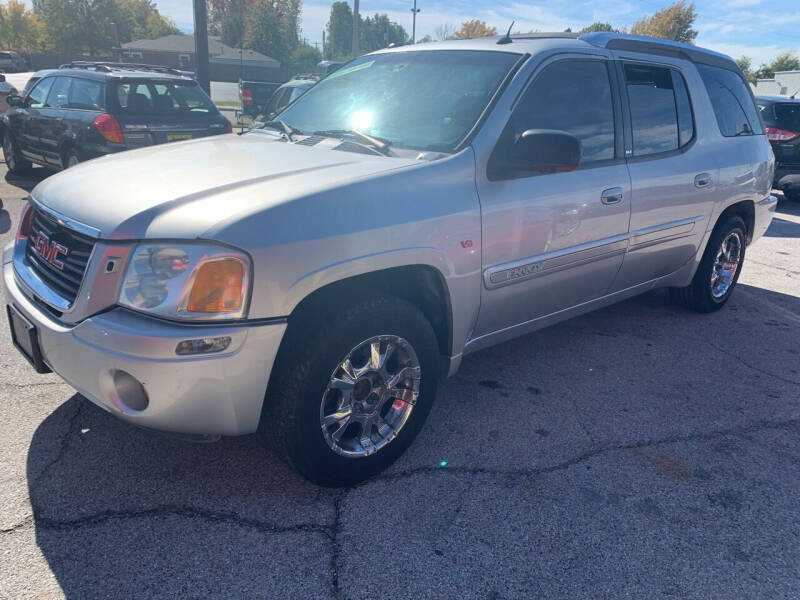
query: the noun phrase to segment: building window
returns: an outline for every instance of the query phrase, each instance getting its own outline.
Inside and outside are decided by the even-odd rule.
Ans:
[[[187,65],[191,63],[191,55],[189,54],[179,54],[179,63],[182,65]]]
[[[143,56],[141,52],[129,51],[128,53],[128,57],[132,59],[141,60],[142,60]]]

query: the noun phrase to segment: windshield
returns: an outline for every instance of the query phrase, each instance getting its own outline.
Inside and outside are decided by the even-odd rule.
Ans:
[[[779,127],[790,130],[795,132],[800,131],[800,103],[783,103],[775,105],[775,113]]]
[[[213,103],[197,84],[188,82],[140,81],[125,81],[117,84],[117,97],[120,108],[123,113],[136,114],[153,114],[166,115],[179,113],[216,114],[217,110]]]
[[[474,125],[495,92],[520,55],[506,52],[439,50],[389,53],[365,56],[355,60],[319,82],[276,117],[304,133],[323,131],[356,130],[385,140],[393,145],[443,152],[453,151]]]

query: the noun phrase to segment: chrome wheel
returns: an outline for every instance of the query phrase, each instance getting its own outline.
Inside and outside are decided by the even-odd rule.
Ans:
[[[731,231],[724,239],[717,253],[712,270],[710,285],[711,285],[711,294],[715,299],[719,299],[725,296],[730,289],[732,285],[741,260],[743,244],[740,232],[736,231]]]
[[[13,141],[8,133],[3,136],[3,149],[5,161],[7,166],[10,171],[14,171],[16,167],[16,161],[13,143]]]
[[[391,442],[398,434],[409,418],[419,395],[421,375],[419,360],[412,346],[404,339],[397,336],[383,335],[370,338],[362,342],[348,353],[332,373],[321,402],[320,413],[320,425],[327,444],[337,454],[350,457],[364,457],[373,454]]]

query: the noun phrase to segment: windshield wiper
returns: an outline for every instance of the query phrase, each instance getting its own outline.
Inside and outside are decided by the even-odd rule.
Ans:
[[[391,156],[390,145],[390,141],[369,135],[356,129],[335,129],[333,130],[327,130],[315,131],[314,135],[331,137],[350,136],[358,138],[364,145],[375,150],[385,156]]]
[[[276,129],[282,131],[286,136],[289,141],[294,141],[292,136],[296,134],[302,134],[303,132],[282,120],[272,120],[265,123],[261,128],[267,128]]]

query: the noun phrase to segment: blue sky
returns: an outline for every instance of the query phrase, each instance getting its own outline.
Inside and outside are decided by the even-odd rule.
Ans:
[[[638,19],[670,4],[670,0],[551,0],[539,3],[518,0],[495,0],[491,2],[475,0],[418,0],[417,35],[433,34],[437,26],[447,23],[457,27],[466,19],[479,18],[500,29],[506,29],[512,20],[516,21],[515,30],[561,31],[568,26],[575,30],[597,20],[606,21],[617,27],[630,26]],[[780,51],[793,50],[800,55],[800,0],[696,0],[696,11],[699,16],[694,27],[699,31],[697,44],[737,57],[744,55],[751,56],[755,65],[768,60]],[[322,32],[327,22],[331,1],[305,0],[302,18],[303,36],[312,42],[321,42]],[[413,0],[360,0],[361,15],[385,12],[411,32],[411,8]],[[159,10],[170,17],[184,30],[192,31],[192,0],[156,0]]]

